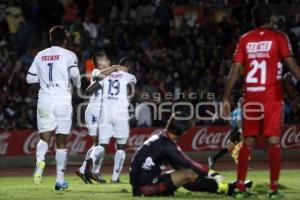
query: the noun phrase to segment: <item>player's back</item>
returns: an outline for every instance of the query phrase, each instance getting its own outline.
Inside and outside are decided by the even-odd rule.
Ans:
[[[234,56],[234,62],[240,62],[244,67],[244,92],[246,100],[249,99],[261,100],[265,99],[280,100],[282,99],[282,85],[281,81],[282,77],[282,59],[291,55],[291,51],[288,39],[284,33],[268,28],[258,28],[244,34],[240,39]]]
[[[71,99],[71,92],[70,94],[71,86],[71,82],[69,72],[70,68],[77,67],[77,59],[76,55],[72,52],[68,50],[61,47],[56,46],[52,46],[38,53],[34,61],[33,65],[36,65],[38,78],[39,78],[40,86],[39,95],[39,99],[46,100],[58,99],[60,101],[65,101],[63,100],[70,101]]]
[[[118,72],[113,72],[102,81],[103,89],[103,104],[106,105],[118,105],[119,108],[124,108],[127,110],[129,104],[128,97],[128,85],[131,83],[135,84],[136,80],[135,76],[127,72],[120,71]]]
[[[142,175],[140,174],[142,173],[146,173],[149,177],[150,178],[161,173],[162,169],[161,170],[161,166],[165,164],[167,157],[165,153],[166,147],[172,145],[172,142],[164,136],[164,133],[160,133],[152,136],[147,140],[144,143],[136,152],[132,159],[131,163],[130,178],[133,179],[138,179],[138,176]]]

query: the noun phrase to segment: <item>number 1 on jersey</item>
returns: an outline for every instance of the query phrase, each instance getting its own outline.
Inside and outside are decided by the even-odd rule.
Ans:
[[[47,64],[49,67],[49,82],[52,82],[53,81],[52,77],[53,63],[49,63]]]

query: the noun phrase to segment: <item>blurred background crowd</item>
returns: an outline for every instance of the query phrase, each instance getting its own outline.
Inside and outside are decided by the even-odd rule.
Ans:
[[[135,117],[131,120],[132,126],[146,127],[151,126],[160,126],[165,123],[167,115],[156,121],[153,107],[146,104],[151,101],[154,105],[160,105],[166,102],[178,102],[183,101],[190,102],[195,105],[200,102],[221,102],[226,75],[229,70],[231,59],[238,37],[245,32],[252,28],[251,22],[250,11],[254,5],[254,1],[224,0],[109,0],[102,1],[92,0],[1,0],[0,5],[0,130],[9,130],[35,128],[36,120],[37,87],[27,86],[25,79],[26,73],[36,53],[40,50],[49,47],[48,36],[49,28],[54,25],[62,24],[66,26],[70,36],[68,48],[77,54],[79,61],[79,66],[82,74],[90,73],[92,69],[91,60],[93,53],[105,49],[115,65],[122,56],[128,56],[136,60],[136,65],[131,71],[137,78],[136,94],[132,102],[136,107]],[[287,33],[291,41],[295,57],[300,59],[300,15],[292,10],[300,7],[300,0],[270,0],[264,1],[274,6],[274,27]],[[300,123],[300,104],[293,103],[285,97],[285,123]],[[216,117],[212,120],[195,120],[195,124],[204,125],[227,123]],[[241,94],[241,84],[238,84],[232,98],[233,106]],[[208,111],[213,111],[213,106],[200,106],[199,115],[206,116]],[[88,100],[81,99],[75,95],[73,100],[75,116],[77,111],[77,105]],[[89,83],[88,78],[83,78],[82,90],[86,88]],[[296,91],[296,102],[300,102],[300,95]],[[74,117],[74,127],[78,127],[78,121]],[[294,81],[298,92],[300,87],[298,83]]]

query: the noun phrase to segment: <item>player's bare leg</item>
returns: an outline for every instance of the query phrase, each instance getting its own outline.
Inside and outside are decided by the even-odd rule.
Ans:
[[[253,146],[255,142],[255,138],[253,137],[246,137],[244,140],[244,141],[240,150],[238,158],[237,177],[237,181],[236,185],[237,189],[235,192],[234,196],[237,198],[246,198],[252,196],[253,194],[246,191],[246,186],[245,182],[247,174],[249,162],[249,158],[251,155]]]
[[[279,199],[283,197],[283,195],[278,192],[278,188],[279,182],[278,184],[281,168],[281,153],[280,146],[279,141],[280,143],[280,138],[277,136],[272,136],[267,138],[268,148],[268,153],[270,176],[270,189],[269,198],[272,199]]]
[[[115,154],[114,160],[114,164],[113,173],[111,179],[111,183],[121,182],[119,178],[122,170],[126,155],[125,149],[125,145],[127,140],[127,138],[120,138],[122,139],[117,139],[118,144],[117,145],[117,150]]]
[[[56,163],[56,181],[55,190],[59,190],[68,188],[68,182],[64,180],[64,173],[66,168],[67,160],[67,154],[66,143],[66,139],[68,135],[64,134],[56,134],[56,148],[57,146],[56,153],[56,157],[55,155]]]
[[[36,150],[36,165],[33,177],[33,180],[34,184],[40,184],[42,180],[42,176],[45,166],[45,156],[48,150],[48,146],[50,142],[52,132],[44,132],[39,134],[40,139],[37,145]]]

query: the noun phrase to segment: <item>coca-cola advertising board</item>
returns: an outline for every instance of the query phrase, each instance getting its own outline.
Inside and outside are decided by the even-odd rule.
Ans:
[[[187,152],[212,150],[216,150],[225,147],[230,130],[229,126],[197,126],[188,130],[186,134],[181,137],[178,142],[182,149]],[[24,130],[20,131],[0,132],[0,156],[15,156],[34,155],[37,142],[38,142],[38,136],[35,130]],[[86,129],[77,129],[72,131],[67,140],[67,144],[69,155],[78,155],[86,153],[92,144],[92,141]],[[127,152],[133,152],[141,145],[152,135],[164,130],[160,128],[132,128],[130,136],[128,140],[127,147]],[[286,125],[284,128],[281,138],[281,147],[285,149],[300,149],[300,125]],[[55,150],[55,137],[53,137],[49,145],[49,154],[54,154]],[[115,150],[115,141],[112,139],[108,149],[108,153],[113,153]],[[264,141],[263,137],[258,137],[258,146],[264,149]]]

